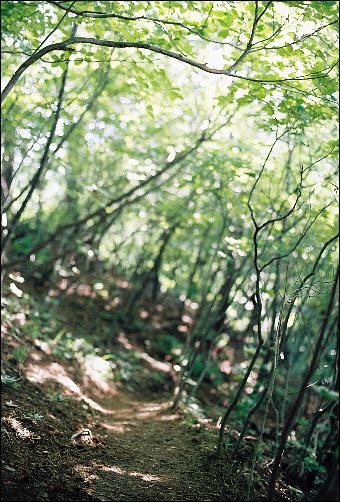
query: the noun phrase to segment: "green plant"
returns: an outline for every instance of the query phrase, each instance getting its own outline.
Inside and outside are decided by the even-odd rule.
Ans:
[[[23,361],[27,355],[27,348],[25,347],[17,347],[13,350],[13,354],[12,354],[15,360],[20,363],[20,362],[24,362]]]
[[[68,397],[57,393],[58,392],[54,392],[51,396],[51,399],[56,402],[64,402],[68,400]]]
[[[111,352],[113,353],[102,355],[101,358],[103,361],[111,360],[110,365],[113,376],[115,381],[130,381],[134,374],[141,370],[141,366],[138,362],[143,358],[139,353],[133,352],[126,353],[118,351]]]
[[[84,363],[86,356],[95,354],[95,349],[92,344],[86,341],[85,338],[71,338],[63,339],[62,337],[66,330],[61,330],[54,339],[51,343],[52,345],[52,352],[59,357],[66,359],[76,358],[79,362]]]
[[[1,377],[1,383],[5,384],[6,385],[12,385],[15,387],[19,387],[18,381],[19,380],[14,377],[10,375],[5,372],[2,372]]]
[[[32,414],[30,413],[26,413],[28,414],[24,415],[24,418],[29,419],[35,420],[42,421],[43,417],[43,416],[36,413]]]
[[[319,471],[325,473],[326,471],[325,467],[321,466],[317,460],[315,459],[317,458],[309,457],[305,457],[304,460],[304,465],[306,469],[310,472],[314,470]]]
[[[187,412],[186,416],[185,417],[181,423],[189,427],[194,427],[198,425],[198,423],[193,413]]]
[[[204,411],[202,407],[199,403],[197,399],[193,398],[192,397],[190,403],[186,405],[186,410],[185,408],[186,415],[185,419],[183,421],[184,424],[190,426],[190,427],[194,426],[194,427],[199,425],[199,420],[201,419],[205,419]]]
[[[256,454],[257,456],[257,462],[259,462],[260,464],[261,459],[261,455],[264,448],[264,445],[260,445],[258,449]]]
[[[52,341],[51,343],[52,345],[56,345],[58,342],[62,337],[65,334],[66,330],[67,329],[63,329],[61,330],[60,330],[58,334],[56,336]]]
[[[179,346],[178,340],[175,336],[168,334],[164,334],[160,335],[155,345],[156,350],[157,350],[165,354],[174,354],[175,349]]]

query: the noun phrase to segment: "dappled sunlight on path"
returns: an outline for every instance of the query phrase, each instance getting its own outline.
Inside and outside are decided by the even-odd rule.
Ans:
[[[166,395],[160,395],[158,400],[147,399],[146,395],[137,396],[118,391],[115,396],[102,394],[96,399],[103,410],[111,410],[110,415],[96,410],[93,423],[89,426],[104,445],[100,450],[96,458],[92,457],[92,465],[78,465],[79,472],[85,474],[89,485],[89,493],[98,500],[203,500],[202,496],[206,496],[210,489],[211,500],[217,500],[216,495],[221,496],[221,488],[215,488],[215,495],[211,492],[207,478],[205,464],[208,451],[207,437],[197,429],[184,424],[182,411],[173,411]],[[217,434],[216,426],[210,423],[210,435]],[[210,446],[212,436],[209,435]]]

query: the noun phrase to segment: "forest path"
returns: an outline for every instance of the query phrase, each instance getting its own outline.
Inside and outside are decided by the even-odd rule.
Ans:
[[[217,439],[217,427],[208,422],[202,428],[198,423],[196,428],[183,424],[183,414],[170,408],[169,402],[162,396],[156,400],[147,399],[143,396],[135,397],[120,391],[103,395],[96,399],[97,409],[94,427],[91,431],[95,438],[104,439],[105,445],[96,449],[99,455],[93,455],[91,462],[79,467],[91,485],[89,492],[96,499],[106,501],[124,500],[128,501],[149,500],[161,501],[172,500],[224,500],[223,488],[216,472],[212,472],[212,465],[208,458],[212,451],[213,441]],[[85,437],[80,436],[75,441],[82,442],[90,441]]]
[[[218,416],[204,418],[203,413],[171,408],[173,384],[171,374],[172,366],[140,343],[134,332],[120,332],[112,349],[114,358],[105,360],[90,353],[88,360],[80,350],[89,348],[81,336],[83,331],[92,334],[89,320],[99,318],[86,302],[78,318],[74,305],[68,300],[62,309],[64,328],[56,341],[57,331],[52,328],[52,336],[33,338],[30,333],[35,327],[35,317],[24,332],[21,325],[22,313],[18,310],[7,314],[2,326],[2,361],[4,366],[1,404],[2,420],[2,500],[7,501],[135,501],[196,501],[241,500],[246,486],[246,478],[224,459],[218,460],[211,455],[216,449],[219,430],[216,424]],[[74,328],[80,348],[72,347],[81,354],[76,357],[68,347],[68,339],[63,333]],[[105,325],[96,323],[94,332],[104,332]],[[55,322],[54,313],[48,312],[48,322]],[[104,376],[103,369],[109,372],[109,380]],[[90,314],[82,323],[82,316],[86,314]]]
[[[229,486],[226,493],[225,460],[219,461],[211,456],[216,446],[218,435],[216,420],[200,418],[178,409],[172,409],[170,402],[171,395],[169,391],[151,392],[144,385],[146,380],[140,374],[140,385],[131,387],[128,382],[109,383],[92,378],[74,362],[60,359],[43,343],[38,350],[27,337],[30,349],[24,363],[20,365],[21,385],[2,385],[2,427],[3,431],[2,480],[2,500],[11,501],[31,500],[96,501],[173,501],[238,500],[230,496],[235,488],[233,481],[228,480]],[[15,372],[16,363],[12,356],[16,338],[4,336],[2,346],[6,372]]]

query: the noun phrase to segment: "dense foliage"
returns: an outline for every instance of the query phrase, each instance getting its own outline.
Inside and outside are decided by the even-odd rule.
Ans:
[[[338,215],[337,197],[338,139],[338,2],[328,1],[195,1],[113,2],[1,1],[2,18],[3,85],[2,142],[2,250],[4,275],[17,271],[53,288],[63,280],[69,286],[95,265],[97,287],[105,299],[110,299],[110,288],[103,285],[104,274],[111,274],[113,291],[118,276],[126,278],[127,294],[116,307],[117,321],[139,319],[141,302],[146,298],[155,308],[160,295],[169,294],[179,299],[183,315],[191,314],[193,322],[189,330],[159,338],[176,356],[176,366],[180,369],[175,404],[189,401],[205,379],[215,383],[218,390],[228,396],[218,451],[224,450],[224,426],[229,422],[243,432],[232,453],[237,456],[244,434],[256,415],[260,417],[254,462],[258,459],[264,431],[271,423],[274,466],[268,488],[272,496],[284,448],[294,451],[285,465],[287,472],[297,472],[309,490],[317,488],[338,454],[338,316],[336,307]],[[225,349],[232,340],[239,340],[249,363],[225,370]]]

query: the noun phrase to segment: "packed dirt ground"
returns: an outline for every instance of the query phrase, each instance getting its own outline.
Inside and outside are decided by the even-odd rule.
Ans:
[[[2,501],[38,500],[73,501],[79,500],[106,501],[136,501],[143,500],[166,501],[184,501],[245,500],[247,481],[245,465],[228,462],[227,458],[217,459],[215,455],[218,433],[218,416],[212,407],[206,406],[203,412],[198,409],[172,408],[173,386],[172,364],[148,352],[134,332],[121,331],[115,343],[115,351],[123,362],[129,357],[133,364],[126,368],[126,378],[118,382],[116,364],[98,357],[82,360],[62,353],[63,347],[56,342],[56,338],[63,338],[67,329],[91,328],[89,318],[94,319],[92,309],[98,308],[89,297],[85,299],[86,308],[77,312],[72,298],[66,296],[47,320],[47,330],[53,333],[54,343],[48,343],[37,333],[33,337],[34,323],[24,323],[32,318],[32,312],[21,298],[17,308],[4,316],[2,329],[2,468]],[[257,473],[251,500],[265,500],[265,490],[261,480],[261,472]],[[279,480],[279,500],[295,500],[294,492]],[[54,332],[54,316],[63,320],[64,330]],[[112,372],[111,377],[104,375],[98,361]],[[14,297],[13,292],[6,291],[5,297]]]

